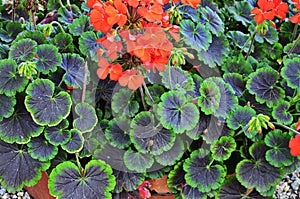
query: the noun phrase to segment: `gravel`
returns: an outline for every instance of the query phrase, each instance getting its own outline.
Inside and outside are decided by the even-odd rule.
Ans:
[[[0,199],[34,199],[24,190],[22,190],[18,192],[12,193],[7,192],[6,189],[4,189],[0,184]]]
[[[276,190],[274,194],[274,198],[279,199],[299,199],[300,197],[300,186],[299,188],[300,182],[300,168],[297,169],[297,170],[292,173],[285,176],[284,177],[280,183],[276,186]]]

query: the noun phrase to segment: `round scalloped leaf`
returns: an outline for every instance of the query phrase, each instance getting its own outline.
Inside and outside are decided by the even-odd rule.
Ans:
[[[2,118],[7,118],[11,116],[14,112],[14,107],[16,103],[16,101],[15,97],[11,96],[12,97],[9,97],[3,94],[0,94],[0,108],[1,106],[0,113],[0,122],[4,119]]]
[[[135,152],[130,150],[127,150],[124,154],[124,162],[127,168],[131,170],[136,172],[143,173],[153,165],[154,161],[153,157],[148,154],[143,154],[139,152]]]
[[[89,23],[89,17],[88,17],[84,15],[83,15],[78,18],[74,20],[73,20],[72,24],[68,26],[69,30],[70,33],[75,36],[79,36],[83,34],[84,32],[89,31],[92,29]]]
[[[8,56],[9,48],[11,48],[7,45],[5,44],[1,44],[0,42],[0,58],[1,60],[7,58]]]
[[[229,136],[222,136],[221,138],[214,142],[214,144],[210,146],[210,149],[212,153],[212,157],[216,160],[219,161],[223,161],[228,159],[229,157],[230,159],[231,154],[236,148],[236,144],[235,139]]]
[[[293,118],[292,114],[288,112],[290,105],[288,102],[284,101],[282,102],[281,102],[274,107],[272,113],[273,118],[276,119],[277,122],[287,125],[291,124],[293,120]]]
[[[14,144],[9,144],[1,140],[0,141],[0,179],[1,184],[7,191],[12,192],[17,191],[22,189],[24,185],[28,186],[32,186],[36,184],[41,177],[41,170],[45,170],[49,168],[50,165],[49,162],[41,162],[37,160],[32,158],[29,154],[26,146],[20,149],[18,145]]]
[[[183,141],[177,137],[177,138],[174,143],[172,147],[172,148],[167,151],[166,151],[159,155],[155,156],[155,160],[160,164],[164,166],[171,166],[175,164],[183,155],[185,151],[185,149]]]
[[[13,142],[21,143],[25,143],[29,142],[31,137],[35,137],[41,134],[42,133],[44,128],[36,124],[33,120],[30,114],[26,111],[25,107],[21,104],[17,104],[15,110],[14,114],[10,117],[6,119],[3,119],[0,123],[0,138],[4,141],[10,143],[15,143]]]
[[[58,12],[59,18],[58,16],[58,21],[61,22],[68,24],[72,24],[74,20],[74,19],[78,18],[81,14],[81,12],[79,8],[74,4],[71,4],[71,6],[61,7],[59,8],[57,14]]]
[[[85,64],[84,59],[77,54],[73,54],[67,53],[62,55],[62,63],[61,67],[65,70],[65,73],[63,77],[65,82],[68,86],[72,86],[76,88],[81,87],[82,87],[84,80],[85,68]]]
[[[29,85],[26,90],[27,95],[25,99],[25,104],[26,108],[31,114],[34,120],[37,124],[42,125],[54,126],[58,124],[69,115],[71,108],[72,103],[70,95],[66,92],[62,91],[57,94],[54,94],[54,90],[55,86],[53,82],[47,79],[37,79]]]
[[[186,131],[186,135],[192,139],[197,141],[204,132],[206,128],[207,129],[211,120],[212,117],[214,117],[210,115],[206,115],[201,112],[200,113],[199,120],[196,126],[192,129],[188,131]]]
[[[58,151],[58,147],[50,144],[47,140],[45,140],[43,136],[38,136],[40,137],[32,138],[31,141],[27,144],[28,148],[28,152],[34,159],[38,159],[40,161],[44,162],[48,161],[52,159],[57,155]]]
[[[232,14],[234,19],[237,21],[241,22],[244,26],[248,27],[248,26],[252,20],[251,16],[250,18],[251,11],[253,7],[251,5],[248,1],[235,1],[233,6],[228,7],[227,10],[230,14]]]
[[[222,20],[219,16],[218,14],[208,7],[205,7],[205,8],[201,10],[201,16],[207,21],[206,23],[206,27],[210,30],[212,34],[219,35],[224,32],[224,25]]]
[[[282,178],[280,169],[274,167],[267,162],[265,158],[265,155],[268,148],[263,142],[256,142],[251,146],[249,150],[251,155],[254,158],[250,160],[249,159],[245,159],[238,163],[236,167],[236,176],[239,182],[244,186],[249,189],[256,188],[257,191],[262,192],[266,191],[273,185],[277,184]]]
[[[45,44],[48,42],[44,35],[41,31],[36,30],[32,31],[24,30],[26,31],[24,31],[19,34],[18,35],[16,39],[15,40],[17,41],[23,39],[28,39],[28,38],[35,41],[38,45]]]
[[[62,60],[61,54],[58,53],[58,49],[54,46],[50,44],[42,44],[37,47],[37,52],[36,54],[38,58],[36,64],[36,66],[37,70],[44,74],[48,74],[51,70],[51,72],[55,72],[57,70],[57,66],[61,64]]]
[[[151,154],[158,155],[170,149],[173,145],[176,137],[174,132],[166,129],[159,125],[153,114],[149,112],[144,111],[139,113],[131,122],[130,138],[133,143],[138,151],[142,153],[146,153],[150,152]]]
[[[268,107],[271,107],[278,103],[283,99],[284,95],[284,90],[281,88],[275,85],[279,76],[278,72],[277,71],[273,69],[268,67],[269,68],[261,68],[254,72],[249,75],[250,79],[247,82],[246,87],[249,91],[250,93],[255,95],[256,100],[261,103],[266,103]]]
[[[80,52],[84,55],[89,55],[89,56],[92,60],[97,62],[98,60],[97,49],[101,46],[96,42],[97,38],[101,38],[99,37],[97,37],[96,33],[92,32],[94,31],[89,31],[87,32],[82,33],[79,39],[79,46]]]
[[[162,82],[164,86],[172,90],[174,89],[179,90],[183,92],[187,91],[191,91],[194,89],[194,85],[193,80],[191,77],[184,73],[184,71],[180,68],[176,68],[171,67],[167,68],[165,68],[167,69],[163,72],[159,74],[162,75]]]
[[[183,189],[181,188],[186,184],[185,181],[184,177],[186,173],[183,169],[183,161],[180,161],[182,162],[178,162],[174,167],[173,170],[170,171],[168,177],[167,183],[170,190],[174,193]]]
[[[244,32],[238,31],[229,31],[227,34],[228,37],[231,38],[231,39],[236,46],[240,48],[243,48],[243,47],[250,35],[248,34],[249,35],[242,33]],[[248,43],[244,48],[244,52],[247,53],[249,50],[250,46],[250,42],[248,42]],[[251,52],[253,52],[254,48],[252,45]]]
[[[194,188],[196,187],[202,192],[209,192],[213,190],[215,190],[221,187],[221,186],[224,181],[226,174],[226,169],[222,166],[217,164],[211,165],[210,164],[212,160],[212,159],[209,155],[209,151],[204,149],[198,149],[200,150],[193,151],[191,155],[184,163],[183,168],[186,172],[185,177],[187,184]]]
[[[265,138],[265,144],[271,148],[266,153],[266,159],[271,165],[276,167],[289,166],[293,163],[294,157],[290,154],[289,143],[291,137],[289,134],[285,133],[278,129],[277,129],[268,133]]]
[[[45,137],[48,141],[50,143],[55,146],[67,144],[66,143],[70,140],[71,136],[71,132],[66,129],[69,125],[69,124],[68,120],[64,119],[63,121],[56,126],[46,128],[44,132]]]
[[[181,192],[180,195],[182,198],[183,199],[206,199],[208,194],[208,193],[203,192],[199,191],[200,190],[196,187],[192,187],[189,185],[187,185],[183,187]]]
[[[185,42],[188,45],[192,48],[196,50],[202,50],[200,49],[208,50],[208,48],[210,44],[212,41],[212,36],[210,32],[206,29],[205,25],[204,25],[200,23],[195,24],[193,21],[189,20],[182,20],[180,23],[180,29],[182,34],[183,34]]]
[[[290,43],[286,44],[283,50],[284,53],[288,54],[292,47],[295,46],[294,47],[293,51],[290,53],[291,55],[294,54],[299,55],[300,53],[300,41],[298,41],[298,45],[294,46],[294,45],[294,43]]]
[[[109,122],[109,127],[105,129],[105,136],[106,138],[112,146],[117,147],[121,149],[123,149],[129,146],[131,143],[129,136],[130,122],[129,120],[123,118],[119,118],[117,119],[115,118]]]
[[[8,96],[13,96],[17,93],[15,92],[22,92],[25,88],[28,82],[28,80],[24,77],[20,77],[20,76],[17,71],[17,64],[15,60],[10,59],[6,59],[4,60],[0,60],[0,80],[1,78],[0,85],[0,94],[4,94]]]
[[[9,22],[5,23],[6,21],[2,21],[1,23],[0,36],[0,40],[1,40],[8,43],[15,39],[18,34],[23,30],[22,25],[21,23],[17,22],[8,21]]]
[[[228,115],[230,111],[234,106],[238,104],[238,100],[236,96],[235,97],[234,92],[230,85],[226,84],[221,77],[212,77],[211,80],[219,87],[220,95],[220,100],[218,108],[215,113],[216,116],[225,118],[229,116]]]
[[[229,127],[234,130],[238,129],[240,127],[244,128],[255,114],[256,114],[255,110],[253,109],[249,106],[245,106],[243,107],[238,105],[234,107],[230,113],[229,116],[226,121]]]
[[[74,52],[74,48],[73,39],[71,35],[67,33],[61,33],[63,32],[56,34],[54,38],[51,40],[51,44],[52,44],[57,47],[58,47],[59,53],[70,53]]]
[[[252,66],[249,61],[246,61],[243,54],[239,54],[238,56],[228,57],[225,63],[221,65],[221,68],[224,72],[229,73],[237,73],[245,76],[248,75],[253,72]]]
[[[48,185],[51,194],[59,199],[90,198],[97,199],[112,198],[110,191],[113,190],[116,183],[115,178],[112,174],[112,168],[103,161],[99,160],[92,160],[88,162],[83,171],[82,171],[73,163],[69,161],[60,164],[50,173]]]
[[[214,36],[213,35],[212,42],[208,48],[208,50],[201,50],[199,56],[200,60],[201,60],[210,67],[213,68],[217,65],[221,65],[223,62],[223,57],[227,55],[229,47],[227,39],[223,36],[218,37]]]
[[[15,42],[12,44],[9,53],[9,58],[15,60],[19,60],[23,61],[30,60],[34,57],[34,54],[36,54],[37,48],[37,43],[34,41],[30,39],[26,38]]]
[[[245,90],[246,88],[246,82],[241,74],[235,73],[225,73],[223,77],[224,81],[229,84],[233,89],[236,96],[241,96]]]
[[[274,27],[270,26],[269,28],[268,26],[268,29],[265,35],[261,36],[258,34],[255,35],[255,40],[257,41],[262,40],[263,42],[263,37],[269,44],[273,44],[277,42],[278,42],[279,38],[278,36],[278,32]]]
[[[98,78],[99,79],[98,83],[95,94],[96,98],[96,101],[105,100],[105,101],[110,103],[112,100],[112,95],[117,82],[109,79],[109,77],[108,77],[104,80],[102,80]]]
[[[203,131],[202,138],[207,142],[205,143],[212,144],[221,137],[224,136],[233,136],[234,132],[224,123],[217,118],[211,116],[211,119],[208,128]]]
[[[116,181],[116,185],[114,190],[112,191],[115,193],[119,193],[123,191],[124,190],[128,192],[136,190],[138,187],[145,179],[144,175],[140,173],[133,173],[122,171],[117,170],[113,170],[113,174],[117,180]]]
[[[76,129],[71,129],[70,132],[71,136],[69,140],[66,144],[60,146],[69,153],[75,153],[81,151],[83,147],[84,141],[84,139],[81,133]]]
[[[134,102],[131,101],[131,99],[134,94],[134,92],[133,91],[128,89],[129,88],[121,88],[121,89],[114,93],[112,97],[111,107],[113,112],[115,116],[122,117],[122,116],[127,117],[131,116],[129,115],[134,115],[138,110],[138,104],[136,101]]]
[[[98,119],[94,107],[87,103],[80,103],[76,105],[75,110],[76,113],[79,117],[74,120],[73,123],[74,128],[78,129],[81,133],[92,131],[96,125],[98,121]]]
[[[245,197],[243,196],[247,196],[248,198],[265,199],[265,197],[262,197],[257,191],[253,190],[250,194],[248,192],[247,194],[247,189],[239,183],[239,181],[235,178],[237,177],[232,176],[227,179],[220,190],[217,197],[219,199],[240,199]]]
[[[153,103],[149,98],[148,95],[145,95],[145,100],[148,105],[153,106],[154,104],[158,104],[160,102],[160,98],[161,96],[165,91],[163,86],[156,84],[149,86],[148,89],[151,96],[154,101]]]
[[[203,81],[200,88],[200,97],[198,100],[198,104],[199,106],[201,111],[202,111],[207,115],[209,115],[213,113],[218,109],[220,101],[221,95],[219,88],[216,84],[215,82],[211,81],[211,79],[209,78]]]
[[[288,59],[284,60],[284,66],[282,69],[282,76],[287,80],[288,86],[295,89],[299,89],[300,87],[300,58],[298,57],[296,57],[292,59]]]
[[[178,91],[170,91],[168,92],[163,94],[161,98],[161,102],[158,105],[157,114],[159,117],[159,119],[163,126],[167,129],[172,129],[177,133],[182,133],[186,130],[190,130],[194,128],[196,126],[199,119],[199,111],[196,105],[192,103],[187,102],[187,100],[183,93]]]

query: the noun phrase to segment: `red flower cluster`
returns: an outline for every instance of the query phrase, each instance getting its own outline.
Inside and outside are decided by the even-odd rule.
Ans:
[[[100,79],[107,79],[108,73],[111,80],[119,81],[120,85],[129,87],[130,89],[135,90],[141,86],[144,81],[143,70],[150,70],[164,72],[166,63],[168,64],[173,46],[169,39],[172,38],[176,41],[180,39],[178,26],[169,23],[170,17],[167,11],[163,10],[163,5],[170,2],[166,0],[112,0],[104,2],[100,0],[87,0],[87,6],[91,8],[90,18],[90,22],[94,27],[94,31],[101,31],[107,35],[96,41],[102,45],[98,52],[98,67],[97,74]],[[201,0],[182,0],[182,3],[190,6],[196,8]],[[126,55],[127,60],[123,57]]]
[[[254,18],[257,24],[259,24],[265,21],[266,20],[272,20],[277,16],[282,20],[285,18],[288,11],[288,4],[284,2],[281,1],[283,0],[258,0],[257,5],[258,3],[258,7],[254,7],[252,11],[251,10],[251,15],[255,17]],[[298,13],[290,18],[291,23],[296,23],[300,24],[300,13],[299,11]],[[300,11],[300,0],[292,0],[293,3],[295,3],[296,8]]]
[[[283,0],[258,0],[257,5],[258,3],[258,7],[254,7],[252,11],[251,10],[251,14],[255,16],[254,18],[257,24],[259,24],[265,21],[266,20],[273,20],[275,16],[278,16],[282,21],[286,16],[287,11],[288,13],[288,4],[284,2],[281,1]]]
[[[300,135],[298,134],[294,137],[296,138],[291,139],[289,143],[289,146],[291,155],[296,156],[300,156]],[[299,131],[300,129],[300,119],[299,119],[297,124],[295,128],[296,131]]]

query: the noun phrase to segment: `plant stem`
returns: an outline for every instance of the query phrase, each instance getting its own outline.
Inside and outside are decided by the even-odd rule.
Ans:
[[[247,60],[251,52],[251,49],[254,43],[256,32],[255,30],[254,34],[250,35],[252,36],[251,41],[249,48],[249,49],[245,58],[245,60]]]
[[[87,60],[85,63],[84,77],[83,88],[81,102],[84,103],[85,99],[86,92],[87,80],[88,67],[87,66]]]
[[[295,24],[293,32],[292,40],[294,40],[296,37],[297,32],[298,28],[298,24]]]
[[[13,0],[12,3],[12,22],[15,22],[15,0]]]
[[[76,161],[78,166],[80,170],[81,172],[83,168],[82,168],[79,158],[79,153],[77,153],[79,152],[75,153]]]
[[[289,51],[287,55],[290,55],[296,47],[298,44],[300,40],[300,34],[299,34],[296,40],[293,45]]]
[[[147,107],[145,102],[144,93],[142,87],[139,87],[140,92],[143,106],[145,111],[147,110]]]
[[[170,90],[174,89],[172,88],[171,79],[171,65],[169,65],[168,72],[168,80],[170,88]]]
[[[300,132],[297,131],[287,126],[276,122],[272,122],[272,124],[279,126],[287,130],[291,131],[296,134],[300,134]]]
[[[251,35],[247,40],[243,46],[240,51],[242,53],[247,45],[250,41],[253,37],[254,38],[255,35],[257,31],[256,28],[253,33]],[[251,48],[250,49],[251,51]]]
[[[60,87],[64,80],[63,78],[62,78],[57,87]]]
[[[148,96],[152,103],[154,103],[155,102],[152,97],[145,83],[146,82],[143,82],[143,86],[145,90],[146,95]]]
[[[65,7],[61,0],[58,0],[58,2],[62,8],[66,8]]]
[[[55,21],[53,21],[50,23],[51,25],[56,24],[61,30],[61,32],[65,33],[65,32],[62,26],[59,22]]]
[[[36,26],[35,15],[35,11],[31,11],[32,18],[33,26],[34,26],[34,30],[36,30]]]

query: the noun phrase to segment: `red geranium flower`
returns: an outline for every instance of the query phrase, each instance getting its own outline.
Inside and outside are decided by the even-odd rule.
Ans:
[[[293,23],[295,23],[300,24],[300,12],[298,12],[298,13],[290,18],[288,19]]]
[[[300,131],[300,119],[299,119],[296,125],[295,129],[296,131]]]
[[[300,10],[300,0],[292,0],[292,2],[294,2],[297,9]]]
[[[146,7],[145,6],[138,8],[138,14],[140,15],[150,22],[159,21],[163,20],[162,19],[163,13],[163,9],[162,5],[161,5],[157,3],[154,3]]]
[[[110,75],[110,79],[116,81],[118,81],[120,77],[122,74],[122,66],[119,64],[108,64],[110,65],[106,65],[97,69],[97,74],[100,79],[106,79],[106,77],[107,77],[109,73]]]
[[[189,5],[194,8],[198,8],[198,6],[201,2],[201,0],[183,0],[181,1],[184,5],[185,4]]]
[[[281,1],[283,0],[274,0],[274,7],[275,5],[274,11],[276,14],[276,16],[279,16],[282,21],[285,18],[288,11],[288,4],[284,2]]]
[[[127,9],[126,5],[120,0],[115,0],[114,2],[114,6],[110,5],[105,8],[105,12],[107,15],[107,22],[109,25],[113,25],[117,23],[120,27],[121,26],[125,25],[127,18],[126,14],[128,10]]]
[[[137,71],[133,69],[132,70],[128,70],[124,71],[122,76],[118,80],[121,86],[128,86],[129,89],[134,90],[138,89],[143,83],[144,81],[144,77],[141,75],[136,75]]]
[[[255,20],[257,24],[259,24],[266,20],[272,20],[276,15],[273,9],[275,6],[274,2],[273,1],[265,0],[258,0],[258,4],[259,8],[255,6],[251,12],[252,15],[255,15],[254,20]]]
[[[291,139],[289,143],[289,146],[291,155],[296,156],[300,156],[300,135],[297,134],[295,137],[296,138]]]

